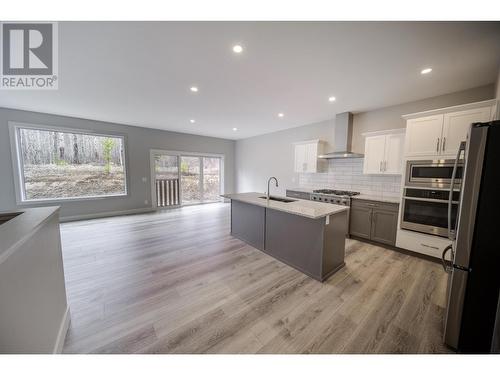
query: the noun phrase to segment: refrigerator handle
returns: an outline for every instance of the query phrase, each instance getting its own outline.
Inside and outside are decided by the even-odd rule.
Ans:
[[[453,245],[451,244],[450,244],[443,250],[442,255],[442,264],[443,268],[446,273],[451,273],[452,269],[452,267],[447,263],[450,263],[446,260],[446,256],[447,252],[451,250]]]
[[[459,147],[455,161],[451,179],[450,184],[450,190],[448,202],[448,237],[451,241],[455,240],[455,228],[452,228],[451,222],[452,206],[454,186],[455,182],[456,174],[461,153],[465,150],[466,142],[461,142]]]

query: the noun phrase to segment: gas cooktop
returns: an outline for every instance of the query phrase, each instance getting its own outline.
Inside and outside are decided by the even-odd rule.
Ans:
[[[349,197],[357,195],[361,194],[359,193],[361,192],[346,191],[342,190],[324,189],[319,189],[317,190],[313,190],[313,193],[320,194],[330,195],[345,196],[349,196]]]

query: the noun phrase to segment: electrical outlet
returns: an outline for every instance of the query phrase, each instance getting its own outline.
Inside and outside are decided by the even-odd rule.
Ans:
[[[147,177],[142,177],[142,182],[146,183],[147,181]]]
[[[144,204],[147,205],[148,205],[149,201],[148,200],[144,200]]]

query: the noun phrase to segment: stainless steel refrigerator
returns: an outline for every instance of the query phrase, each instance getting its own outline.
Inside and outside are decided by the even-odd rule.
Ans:
[[[495,338],[495,325],[499,303],[500,275],[500,120],[487,123],[476,123],[471,125],[466,142],[462,143],[456,159],[456,166],[463,153],[465,169],[460,186],[456,184],[453,175],[449,197],[449,209],[448,232],[452,244],[443,251],[443,265],[449,274],[444,337],[444,342],[459,352],[468,353],[485,353],[498,351],[498,345]],[[451,214],[452,197],[459,188],[460,194],[457,225],[454,229]],[[445,260],[449,252],[451,261]]]

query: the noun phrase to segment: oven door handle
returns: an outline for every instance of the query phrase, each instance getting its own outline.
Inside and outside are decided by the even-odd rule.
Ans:
[[[461,142],[459,147],[455,161],[450,183],[450,190],[448,202],[448,238],[453,241],[455,238],[455,228],[452,228],[451,219],[453,199],[454,185],[456,177],[456,174],[461,153],[465,150],[466,142]],[[459,211],[457,207],[457,216],[455,222],[456,226]],[[462,185],[463,183],[463,176],[462,177]],[[464,164],[465,166],[465,161]]]
[[[403,196],[403,200],[409,200],[420,201],[431,202],[447,204],[449,201],[450,200],[442,199],[444,200],[439,199],[425,198],[411,197],[407,196]],[[452,204],[457,204],[460,202],[456,201],[452,201]]]

